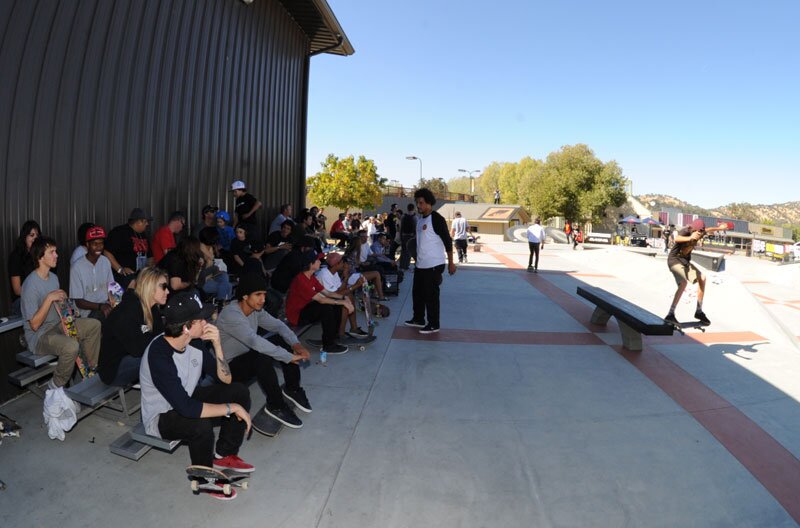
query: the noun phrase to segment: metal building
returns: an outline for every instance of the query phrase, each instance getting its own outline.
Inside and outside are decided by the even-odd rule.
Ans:
[[[24,220],[38,220],[44,233],[55,238],[63,255],[75,247],[77,226],[89,220],[109,228],[125,222],[132,207],[143,207],[161,224],[172,209],[185,210],[190,223],[198,222],[201,207],[208,202],[231,210],[230,182],[240,178],[264,205],[259,221],[266,226],[280,203],[304,203],[307,98],[310,57],[318,53],[353,54],[353,49],[325,0],[5,0],[0,3],[0,251],[0,315],[6,315],[10,301],[7,259]],[[57,268],[62,284],[67,284],[67,263]]]

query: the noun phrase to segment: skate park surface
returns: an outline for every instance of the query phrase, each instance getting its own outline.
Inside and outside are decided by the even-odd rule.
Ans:
[[[376,328],[377,341],[364,352],[353,350],[301,371],[313,410],[299,430],[284,429],[275,439],[255,434],[241,446],[240,456],[257,467],[246,490],[228,504],[192,494],[183,469],[190,463],[185,445],[170,454],[153,450],[136,463],[110,453],[108,447],[128,426],[93,415],[80,421],[62,442],[49,440],[42,424],[42,402],[30,393],[0,407],[23,426],[22,437],[5,439],[0,447],[0,477],[9,487],[0,493],[0,526],[135,526],[428,527],[792,527],[800,521],[800,304],[800,265],[779,266],[734,255],[728,259],[726,272],[709,275],[704,310],[713,322],[705,333],[645,338],[643,352],[624,351],[614,318],[603,328],[588,323],[593,307],[574,294],[578,285],[601,287],[658,315],[666,315],[676,285],[663,258],[609,245],[575,250],[567,245],[545,245],[537,274],[527,273],[527,243],[485,243],[454,276],[445,276],[441,291],[441,333],[424,337],[401,323],[412,317],[411,273],[407,274],[399,295],[388,303],[393,313]],[[678,319],[691,321],[696,299],[688,292],[677,308]],[[254,407],[265,402],[256,383],[251,385]]]

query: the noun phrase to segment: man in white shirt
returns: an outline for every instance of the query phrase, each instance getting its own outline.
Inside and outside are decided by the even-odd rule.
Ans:
[[[364,277],[360,274],[354,273],[351,277],[349,269],[345,264],[340,254],[331,252],[327,255],[326,260],[327,266],[319,269],[316,273],[316,278],[323,286],[326,292],[346,296],[355,307],[354,291],[359,291],[365,281]],[[348,315],[351,330],[346,334],[351,337],[361,339],[369,337],[368,333],[364,331],[357,324],[356,310]],[[342,337],[345,333],[346,323],[343,318],[339,331],[339,336]],[[343,277],[339,276],[339,271],[343,272]]]
[[[420,215],[416,227],[416,263],[412,287],[413,309],[413,318],[405,322],[406,326],[420,328],[420,334],[430,334],[440,332],[440,286],[446,263],[450,276],[456,272],[456,266],[453,261],[452,248],[452,239],[448,230],[446,220],[437,212],[433,211],[436,200],[432,192],[428,188],[417,189],[414,195],[416,205]],[[427,325],[424,321],[427,312]]]
[[[85,238],[86,254],[71,265],[70,274],[70,296],[74,301],[82,317],[89,317],[103,321],[112,309],[108,287],[113,278],[110,260],[103,255],[106,232],[101,226],[95,226],[88,229]]]
[[[544,229],[540,223],[540,218],[537,217],[527,230],[527,235],[529,246],[529,261],[527,271],[529,272],[538,273],[539,253],[544,246],[546,234]],[[535,254],[535,262],[533,266],[532,265],[534,256]]]
[[[461,263],[467,262],[467,243],[469,228],[468,224],[465,218],[463,218],[460,212],[456,212],[455,217],[452,223],[451,234],[458,253],[458,262]]]

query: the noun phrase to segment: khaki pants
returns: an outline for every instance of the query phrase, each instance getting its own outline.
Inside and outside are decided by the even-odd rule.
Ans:
[[[51,354],[58,356],[58,362],[53,375],[53,382],[58,387],[62,387],[67,384],[75,367],[75,361],[81,347],[90,367],[97,367],[101,341],[101,323],[95,319],[83,318],[76,318],[75,323],[78,335],[77,339],[64,335],[61,325],[56,325],[39,338],[35,353],[41,355]]]

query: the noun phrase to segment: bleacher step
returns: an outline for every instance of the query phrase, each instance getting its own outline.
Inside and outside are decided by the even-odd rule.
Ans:
[[[85,379],[77,384],[65,389],[65,393],[69,398],[82,404],[93,408],[105,401],[117,395],[120,389],[119,387],[109,386],[103,383],[98,375],[96,375]]]
[[[44,377],[53,373],[56,367],[57,366],[47,364],[38,368],[27,367],[14,371],[8,375],[8,380],[15,385],[20,387],[24,387]]]
[[[49,362],[57,360],[57,356],[48,354],[46,355],[38,355],[26,350],[16,354],[17,361],[27,366],[37,368]]]
[[[137,441],[132,438],[131,432],[126,432],[114,441],[110,446],[110,451],[113,453],[135,461],[137,461],[145,455],[153,447],[151,446]]]
[[[156,437],[148,435],[145,431],[144,424],[139,422],[131,431],[131,438],[136,441],[165,451],[171,452],[180,444],[180,440],[169,441]]]

